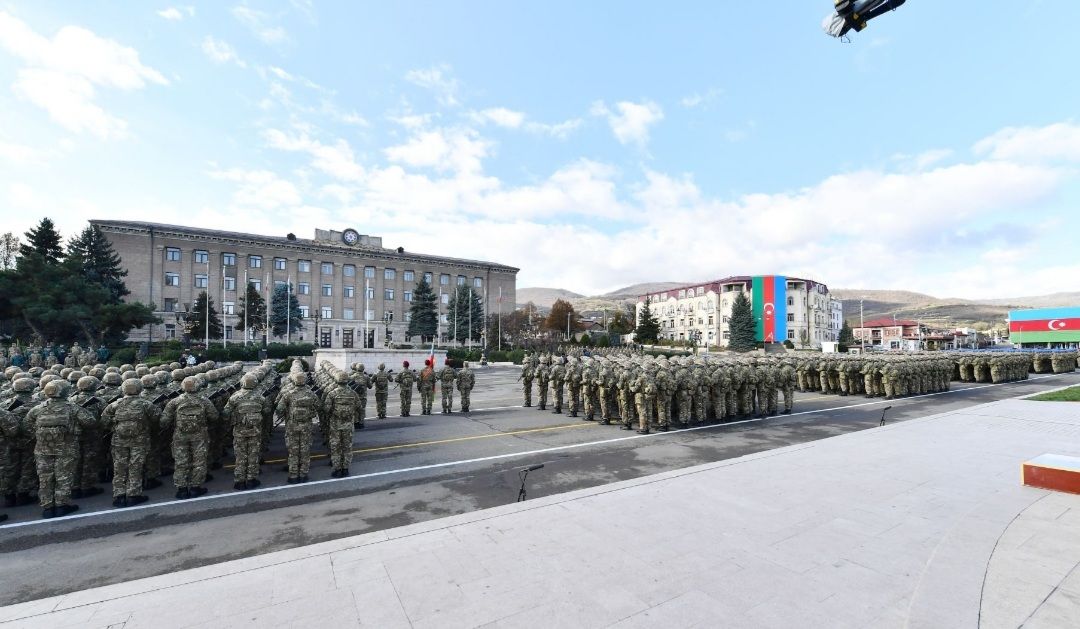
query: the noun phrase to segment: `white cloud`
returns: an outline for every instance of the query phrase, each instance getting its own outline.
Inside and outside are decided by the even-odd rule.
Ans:
[[[459,129],[438,129],[417,131],[403,144],[385,148],[383,152],[391,162],[422,168],[432,168],[438,171],[446,171],[450,170],[461,173],[479,173],[482,169],[481,161],[489,155],[493,144],[483,138],[474,130],[465,128]]]
[[[195,8],[191,6],[178,7],[170,7],[157,11],[157,15],[164,19],[171,21],[180,21],[187,17],[193,17],[195,14]]]
[[[452,107],[460,104],[457,95],[459,87],[457,80],[451,74],[451,70],[448,65],[443,64],[424,69],[414,69],[406,73],[405,80],[418,86],[433,91],[439,103],[445,106]]]
[[[233,63],[242,68],[246,68],[247,64],[240,58],[234,48],[226,42],[207,35],[203,40],[201,44],[201,49],[208,58],[214,62],[220,64]]]
[[[156,70],[142,64],[137,51],[78,26],[65,26],[51,39],[34,32],[27,24],[0,10],[0,45],[27,65],[18,70],[13,88],[20,97],[45,110],[55,122],[74,132],[88,132],[104,139],[122,137],[126,134],[126,122],[108,113],[95,103],[96,87],[113,88],[126,91],[141,89],[149,83],[168,85],[169,81]]]
[[[680,100],[680,104],[684,107],[689,109],[698,108],[704,108],[714,103],[724,92],[717,88],[711,88],[702,93],[696,92],[684,97]]]
[[[1057,160],[1080,161],[1080,125],[1069,122],[1064,122],[1041,127],[1008,127],[978,142],[973,149],[977,154],[989,156],[994,159],[1029,161]]]
[[[583,123],[582,119],[578,118],[574,118],[558,123],[547,124],[529,121],[524,126],[525,130],[538,135],[544,135],[563,140],[567,139],[573,132],[580,128]]]
[[[42,163],[44,157],[43,152],[36,148],[20,144],[7,142],[0,140],[0,160],[16,164]]]
[[[288,151],[296,151],[308,153],[312,157],[311,166],[341,181],[361,181],[364,177],[364,168],[356,162],[353,151],[348,142],[339,138],[331,144],[324,144],[310,138],[304,134],[292,137],[277,129],[268,129],[262,134],[272,148]]]
[[[271,16],[264,12],[240,5],[234,7],[231,11],[234,17],[252,32],[261,42],[272,45],[282,43],[288,40],[288,32],[282,27],[269,24]]]
[[[234,168],[232,169],[213,171],[209,173],[212,178],[239,184],[233,196],[233,201],[239,208],[257,210],[275,209],[283,207],[300,205],[303,201],[299,190],[290,182],[267,170],[247,170]]]
[[[651,101],[645,101],[638,103],[622,101],[615,104],[615,112],[608,108],[603,101],[595,102],[590,110],[593,115],[605,117],[617,140],[624,145],[633,143],[642,148],[649,142],[649,128],[664,118],[663,111],[659,105]]]
[[[500,127],[515,129],[520,128],[526,117],[524,113],[501,107],[496,107],[478,111],[470,112],[470,118],[478,124],[492,123]]]

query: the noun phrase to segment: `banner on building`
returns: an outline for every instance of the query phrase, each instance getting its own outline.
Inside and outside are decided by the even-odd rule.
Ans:
[[[1080,307],[1063,307],[1010,311],[1009,316],[1010,340],[1014,343],[1067,343],[1080,341]]]
[[[787,313],[786,276],[754,276],[752,280],[753,312],[756,323],[756,340],[767,343],[780,343],[788,339],[787,332]]]

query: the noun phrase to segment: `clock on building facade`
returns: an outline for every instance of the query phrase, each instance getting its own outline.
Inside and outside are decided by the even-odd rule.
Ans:
[[[342,239],[344,243],[351,246],[356,245],[359,241],[359,235],[357,231],[353,229],[346,229],[342,234]]]

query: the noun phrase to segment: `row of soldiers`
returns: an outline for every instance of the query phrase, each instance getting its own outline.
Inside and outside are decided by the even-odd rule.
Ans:
[[[36,343],[23,347],[17,343],[5,348],[0,346],[0,372],[10,366],[29,369],[35,367],[47,368],[57,365],[72,368],[81,368],[85,369],[104,362],[108,359],[110,354],[107,348],[102,344],[96,351],[91,348],[83,349],[77,341],[69,349],[61,344],[56,345],[50,344],[40,345]]]
[[[403,418],[411,416],[414,387],[420,397],[421,415],[432,415],[436,384],[441,392],[441,412],[446,415],[453,412],[455,386],[460,395],[461,410],[468,414],[471,400],[471,392],[475,384],[475,374],[469,367],[469,362],[465,362],[460,370],[454,369],[447,361],[442,369],[436,371],[434,358],[427,358],[421,370],[411,369],[409,361],[403,361],[401,370],[395,374],[393,370],[387,370],[385,364],[379,364],[375,373],[367,373],[362,363],[353,363],[351,379],[364,385],[357,389],[366,409],[367,389],[374,389],[377,418],[384,419],[387,415],[386,406],[390,384],[396,384],[399,393],[400,413]],[[324,375],[318,377],[325,381],[330,376]],[[320,371],[325,371],[320,365]]]
[[[648,357],[632,351],[609,350],[601,355],[586,355],[571,351],[566,357],[550,354],[526,355],[521,370],[524,406],[532,407],[535,381],[540,411],[546,409],[551,399],[554,413],[563,413],[564,403],[573,417],[583,410],[588,421],[599,409],[601,421],[608,424],[617,416],[628,430],[636,420],[639,432],[648,432],[652,424],[668,431],[674,417],[681,426],[705,421],[767,416],[779,412],[778,397],[783,394],[784,413],[791,413],[794,391],[893,398],[949,391],[952,381],[999,383],[1027,379],[1029,372],[1052,371],[1060,374],[1076,368],[1077,352],[934,352],[857,355],[825,354],[736,355],[728,354],[675,357]]]

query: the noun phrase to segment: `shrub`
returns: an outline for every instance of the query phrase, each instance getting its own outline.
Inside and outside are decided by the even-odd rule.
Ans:
[[[117,350],[112,353],[109,363],[111,365],[117,366],[125,364],[135,364],[137,352],[135,347],[125,347]]]

